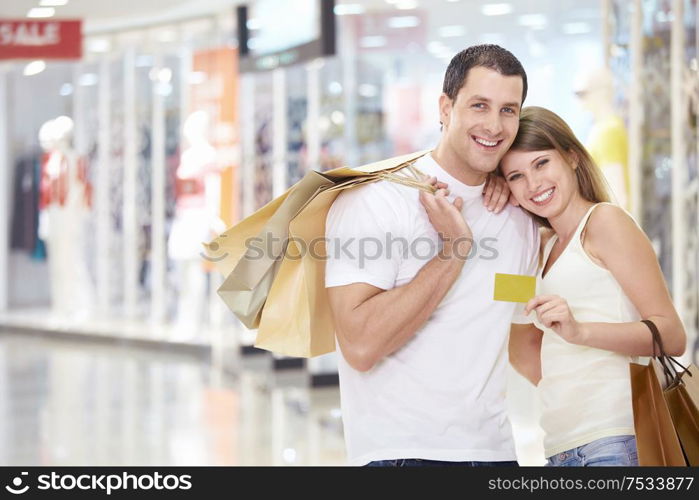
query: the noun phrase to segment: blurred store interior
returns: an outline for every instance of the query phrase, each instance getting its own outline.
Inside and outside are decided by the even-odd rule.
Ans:
[[[308,171],[358,165],[435,146],[440,134],[437,103],[446,66],[453,55],[469,45],[494,42],[512,51],[522,62],[530,79],[526,105],[542,105],[561,115],[597,158],[620,204],[632,213],[651,239],[690,341],[684,360],[696,362],[699,321],[699,2],[693,0],[250,0],[3,0],[0,4],[0,202],[5,207],[0,218],[0,465],[337,465],[345,462],[335,355],[304,359],[279,357],[253,347],[256,332],[245,330],[216,293],[224,279],[203,253],[201,245],[287,190]],[[544,464],[534,387],[512,371],[508,394],[520,465]],[[78,32],[65,47],[42,51],[56,33],[33,22],[59,21]],[[20,39],[34,39],[28,53],[12,52]]]

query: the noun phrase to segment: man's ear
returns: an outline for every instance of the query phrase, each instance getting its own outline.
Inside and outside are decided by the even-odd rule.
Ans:
[[[440,123],[444,126],[448,126],[453,103],[451,99],[444,93],[442,93],[439,98],[439,109]]]

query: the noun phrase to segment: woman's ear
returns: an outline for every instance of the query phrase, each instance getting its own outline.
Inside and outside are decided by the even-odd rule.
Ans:
[[[579,156],[574,150],[570,149],[568,151],[567,157],[568,155],[568,160],[573,169],[573,170],[577,170],[579,163]]]

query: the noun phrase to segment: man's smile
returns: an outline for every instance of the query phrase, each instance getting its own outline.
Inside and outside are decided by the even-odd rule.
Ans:
[[[481,147],[486,150],[495,150],[500,144],[503,140],[490,140],[479,136],[471,135],[471,137],[474,141],[477,144]]]

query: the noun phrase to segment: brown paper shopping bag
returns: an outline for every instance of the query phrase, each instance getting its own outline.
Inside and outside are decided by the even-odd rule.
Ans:
[[[699,372],[693,363],[687,368],[682,367],[683,371],[678,371],[678,376],[675,382],[664,391],[670,414],[688,465],[695,466],[699,465],[699,379]]]
[[[223,300],[246,327],[257,328],[271,288],[281,266],[288,246],[290,221],[324,190],[338,187],[349,188],[362,183],[384,179],[411,184],[416,184],[415,173],[412,178],[395,174],[400,169],[428,151],[424,151],[367,165],[353,169],[345,167],[322,173],[311,171],[281,196],[272,201],[204,246],[209,260],[213,261],[218,270],[226,277],[218,291]],[[335,195],[324,199],[334,199]]]
[[[660,383],[658,374],[660,370],[658,360],[652,359],[648,365],[632,363],[630,367],[634,419],[639,465],[646,466],[678,466],[687,465],[684,457]]]
[[[663,348],[661,336],[655,324],[649,320],[642,320],[650,330],[652,335],[654,355],[647,366],[636,363],[630,363],[633,412],[639,464],[643,466],[683,466],[687,464],[673,422],[663,389],[673,385],[674,379],[672,372],[668,365],[671,363]]]
[[[216,265],[226,277],[218,291],[222,299],[247,328],[256,328],[259,324],[261,311],[286,248],[289,221],[318,193],[325,188],[333,186],[335,182],[319,172],[311,171],[282,196],[218,237],[206,247],[212,260],[217,261],[215,254],[222,255]]]
[[[352,169],[344,168],[326,172],[327,175],[347,179],[351,182],[340,182],[318,194],[289,224],[290,240],[286,256],[281,263],[263,309],[255,346],[281,354],[298,357],[312,357],[335,351],[334,327],[325,287],[325,266],[326,250],[324,238],[326,216],[335,198],[345,189],[350,189],[366,183],[384,179],[394,182],[403,183],[421,189],[430,189],[426,185],[415,182],[421,179],[419,172],[413,171],[413,177],[394,174],[405,168],[411,169],[411,164],[428,152],[423,151]]]
[[[291,189],[282,195],[272,200],[253,214],[219,235],[210,242],[203,244],[207,259],[214,262],[216,269],[225,276],[229,276],[247,250],[246,243],[249,239],[257,236],[272,216],[290,193]]]

